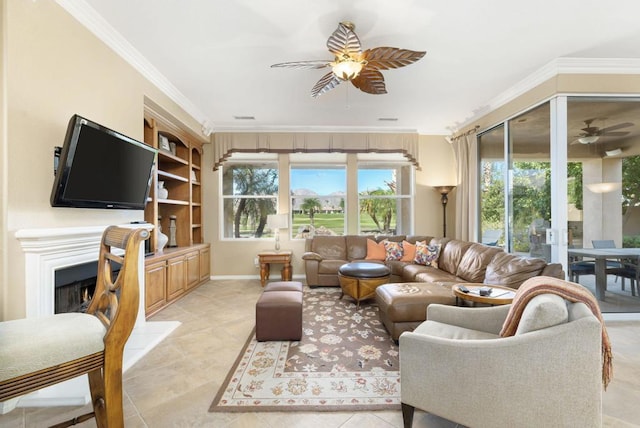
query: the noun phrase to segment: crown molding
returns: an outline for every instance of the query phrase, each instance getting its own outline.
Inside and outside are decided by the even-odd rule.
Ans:
[[[407,128],[369,127],[347,126],[250,126],[216,126],[214,132],[240,133],[247,132],[276,133],[303,133],[307,132],[324,133],[418,133],[418,130]]]
[[[157,87],[190,115],[200,123],[207,121],[206,115],[182,93],[153,65],[84,0],[56,0],[57,3],[79,22],[126,61],[144,77]]]
[[[481,107],[474,111],[474,115],[466,119],[463,125],[457,127],[462,130],[488,113],[495,110],[538,86],[548,80],[560,74],[640,74],[640,59],[636,58],[577,58],[563,57],[552,60],[505,91],[490,100]]]

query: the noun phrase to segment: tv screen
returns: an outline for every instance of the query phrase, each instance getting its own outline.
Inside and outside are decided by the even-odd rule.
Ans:
[[[51,195],[51,206],[58,207],[102,208],[143,210],[148,196],[152,172],[157,150],[149,146],[80,116],[75,114],[70,120],[61,153]]]

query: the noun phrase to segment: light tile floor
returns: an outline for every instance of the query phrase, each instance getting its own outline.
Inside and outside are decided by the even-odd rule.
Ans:
[[[124,377],[125,405],[125,423],[128,428],[147,427],[262,427],[269,428],[302,427],[383,428],[402,427],[401,411],[340,413],[305,412],[275,413],[209,413],[208,409],[215,395],[254,325],[254,305],[262,289],[258,280],[236,281],[225,280],[208,282],[153,317],[153,321],[176,320],[183,322],[172,334],[126,372]],[[603,426],[608,427],[640,427],[640,321],[617,321],[607,323],[614,350],[614,379],[603,397],[604,409]],[[52,425],[90,411],[90,406],[79,408],[70,407],[17,409],[6,415],[0,416],[0,426],[7,428],[40,427]],[[453,423],[417,410],[413,427],[422,428],[456,427]],[[95,421],[91,420],[75,426],[82,428],[95,427]]]

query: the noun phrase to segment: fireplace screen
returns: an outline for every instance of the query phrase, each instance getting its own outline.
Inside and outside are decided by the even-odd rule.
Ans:
[[[97,279],[97,261],[66,267],[55,271],[55,282],[54,313],[85,312],[94,293]],[[113,272],[114,278],[119,270],[119,266],[114,268]]]

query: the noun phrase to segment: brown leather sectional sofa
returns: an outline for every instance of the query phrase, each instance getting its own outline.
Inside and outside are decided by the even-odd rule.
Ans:
[[[441,245],[437,268],[399,261],[383,261],[391,270],[390,283],[377,288],[376,299],[379,306],[381,319],[392,336],[396,340],[403,331],[412,330],[426,319],[426,308],[430,303],[455,304],[455,298],[451,290],[452,285],[459,283],[479,283],[508,286],[516,289],[528,278],[540,275],[550,276],[564,279],[565,275],[561,264],[548,264],[542,259],[528,258],[506,253],[500,247],[488,246],[482,244],[446,238],[412,235],[380,236],[376,237],[347,235],[348,236],[317,236],[306,240],[306,251],[303,256],[308,286],[339,286],[338,269],[342,264],[352,261],[365,259],[367,252],[367,238],[378,242],[384,239],[399,242],[405,240],[409,242],[426,241],[433,245]]]

